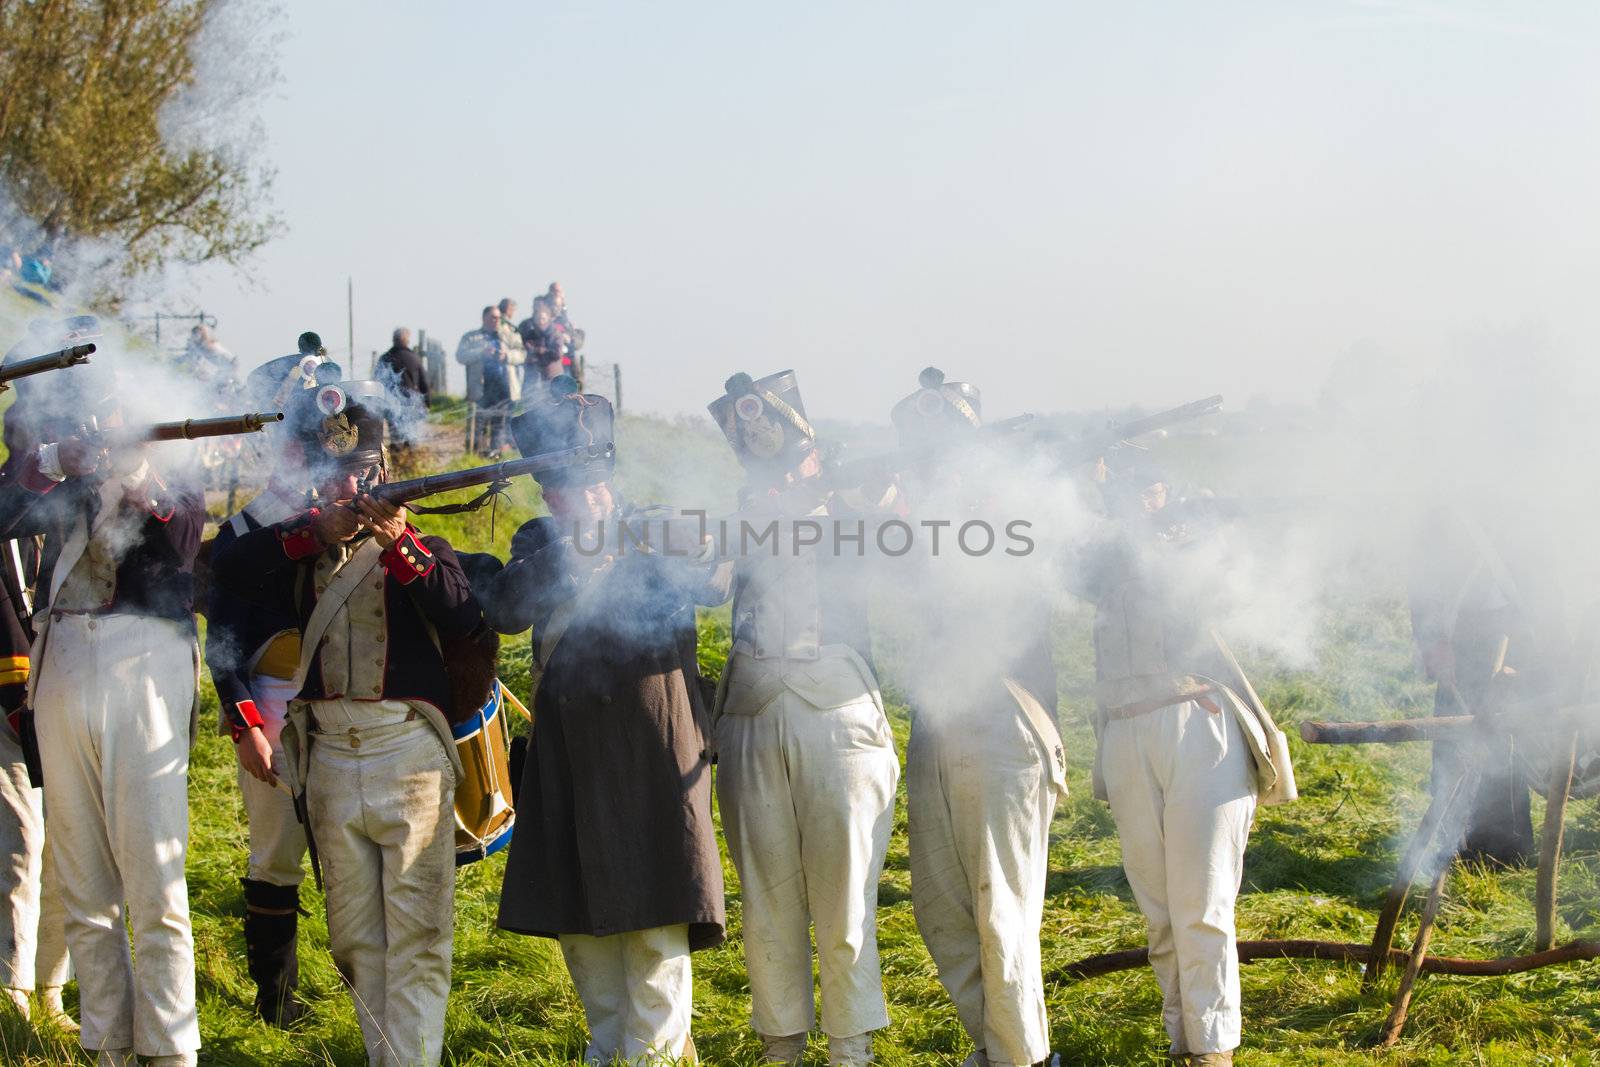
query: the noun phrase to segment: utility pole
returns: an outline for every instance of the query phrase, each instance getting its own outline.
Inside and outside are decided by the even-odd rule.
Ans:
[[[348,352],[348,364],[354,367],[353,316],[353,276],[347,276],[347,330]]]

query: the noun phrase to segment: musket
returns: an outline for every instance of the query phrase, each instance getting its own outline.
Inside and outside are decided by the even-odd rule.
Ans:
[[[97,432],[100,439],[110,445],[123,445],[152,442],[196,439],[259,432],[269,425],[283,421],[283,412],[263,412],[202,419],[191,419],[128,427],[118,427],[96,431],[96,427],[90,426],[91,432]]]
[[[590,445],[536,454],[525,458],[405,480],[360,487],[360,491],[396,505],[450,491],[505,482],[522,475],[537,475],[586,461],[610,459],[614,454],[614,445],[607,443],[603,445]]]
[[[85,343],[42,355],[20,360],[0,367],[0,392],[5,391],[14,380],[49,371],[63,369],[87,363],[89,356],[98,349],[94,343]]]
[[[1120,445],[1130,442],[1137,437],[1218,412],[1223,402],[1223,397],[1219,394],[1198,400],[1164,411],[1108,426],[1100,430],[1088,432],[1080,437],[1065,439],[1065,451],[1061,458],[1069,465],[1093,460]]]

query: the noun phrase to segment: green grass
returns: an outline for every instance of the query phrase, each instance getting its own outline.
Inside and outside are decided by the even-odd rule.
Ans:
[[[1397,593],[1393,598],[1340,604],[1322,627],[1325,641],[1315,670],[1289,670],[1243,652],[1263,694],[1291,732],[1303,800],[1262,812],[1251,840],[1239,913],[1240,936],[1367,940],[1401,843],[1424,807],[1428,755],[1422,746],[1380,749],[1302,746],[1290,725],[1301,718],[1415,714],[1428,707],[1428,695],[1411,671],[1406,616]],[[1354,967],[1303,961],[1256,962],[1244,970],[1245,1040],[1241,1065],[1600,1064],[1600,984],[1595,963],[1567,965],[1507,978],[1423,977],[1402,1045],[1383,1055],[1367,1049],[1386,1016],[1394,976],[1364,996]],[[1143,945],[1143,923],[1120,871],[1117,841],[1108,810],[1089,796],[1092,739],[1086,723],[1092,674],[1087,612],[1064,599],[1054,625],[1073,793],[1055,818],[1044,935],[1047,994],[1054,1042],[1068,1065],[1160,1064],[1159,992],[1147,969],[1079,982],[1064,978],[1065,966],[1090,953]],[[205,731],[193,750],[190,868],[205,1063],[224,1065],[364,1064],[355,1015],[331,965],[320,899],[307,887],[302,940],[303,991],[313,1010],[304,1026],[288,1034],[254,1020],[241,929],[245,835],[229,742]],[[501,933],[493,926],[503,856],[458,871],[454,985],[446,1034],[447,1064],[571,1064],[584,1046],[583,1014],[553,943]],[[970,1048],[916,930],[910,905],[903,795],[880,892],[880,942],[893,1024],[876,1041],[880,1064],[957,1064]],[[1466,870],[1453,874],[1434,947],[1441,954],[1486,956],[1531,949],[1533,874]],[[695,1037],[705,1063],[754,1064],[757,1047],[747,1027],[748,985],[741,954],[739,884],[726,862],[730,937],[724,947],[695,956]],[[709,426],[629,417],[622,426],[622,483],[642,501],[691,474],[716,485],[733,467]],[[1595,935],[1600,915],[1600,815],[1592,801],[1572,805],[1561,885],[1561,936]],[[539,510],[534,489],[524,480],[491,520],[488,512],[418,521],[463,547],[502,554],[516,525]],[[0,1060],[8,1064],[52,1065],[84,1062],[70,1038],[31,1035],[17,1022],[0,1020]],[[727,650],[726,611],[704,615],[702,662],[714,670]],[[528,685],[528,643],[520,638],[506,640],[502,675],[524,696]],[[909,725],[903,704],[890,703],[900,751]],[[215,697],[207,687],[202,722],[214,721]],[[1401,941],[1414,931],[1414,911],[1402,922]],[[807,1063],[825,1062],[814,1044]]]

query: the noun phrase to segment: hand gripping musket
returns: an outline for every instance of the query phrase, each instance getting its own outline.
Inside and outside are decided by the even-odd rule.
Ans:
[[[447,505],[442,508],[418,509],[434,513],[449,513],[481,505],[500,486],[521,475],[537,475],[582,462],[609,458],[614,452],[614,446],[609,443],[602,445],[589,445],[542,453],[520,459],[406,480],[361,486],[360,491],[395,505],[403,505],[422,498],[456,490],[488,485],[491,489],[476,500],[460,505]]]
[[[87,363],[88,357],[98,349],[94,343],[85,343],[42,355],[20,360],[0,367],[0,392],[6,391],[12,381],[48,371],[63,369]]]

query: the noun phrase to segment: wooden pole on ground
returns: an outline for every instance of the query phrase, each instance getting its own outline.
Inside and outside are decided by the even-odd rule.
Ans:
[[[1459,774],[1448,791],[1434,797],[1400,863],[1379,915],[1361,987],[1363,992],[1368,992],[1374,987],[1389,956],[1398,919],[1418,872],[1434,846],[1434,839],[1441,824],[1461,792],[1466,773]],[[1452,857],[1447,853],[1442,862],[1441,867],[1447,870]]]
[[[1421,921],[1390,1012],[1380,1036],[1379,1048],[1390,1048],[1397,1042],[1404,1027],[1416,980],[1421,971],[1436,923],[1444,886],[1452,863],[1452,857],[1447,855],[1438,867],[1421,917]]]
[[[1553,943],[1556,895],[1559,860],[1564,832],[1564,819],[1576,762],[1578,735],[1574,731],[1567,746],[1564,760],[1557,761],[1546,797],[1546,809],[1541,838],[1541,854],[1537,876],[1536,899],[1536,951],[1547,951]]]

